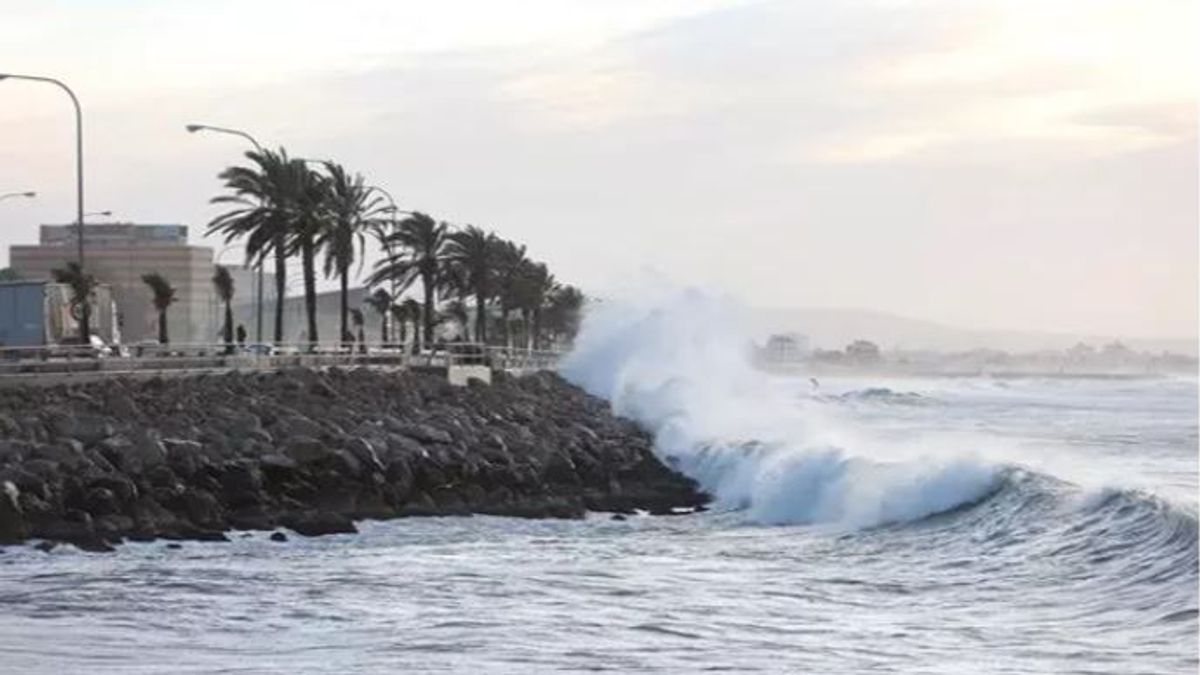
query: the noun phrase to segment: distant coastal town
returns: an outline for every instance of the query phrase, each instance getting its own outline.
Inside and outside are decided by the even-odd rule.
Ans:
[[[841,349],[811,348],[807,336],[799,333],[773,334],[763,343],[754,346],[754,361],[761,369],[783,373],[796,372],[833,374],[880,373],[903,375],[992,376],[1113,376],[1196,375],[1198,363],[1196,357],[1167,351],[1154,352],[1134,350],[1117,340],[1096,347],[1082,342],[1067,349],[1050,349],[1016,352],[993,349],[950,351],[911,349],[886,349],[871,340],[861,339],[853,341]]]

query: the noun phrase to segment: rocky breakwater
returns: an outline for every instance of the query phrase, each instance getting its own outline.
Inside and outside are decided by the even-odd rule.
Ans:
[[[0,389],[0,545],[36,539],[103,551],[124,540],[177,539],[225,540],[227,531],[287,528],[304,535],[355,531],[354,520],[408,516],[487,514],[527,517],[580,517],[588,510],[627,513],[639,508],[658,515],[700,506],[707,500],[692,481],[663,466],[651,452],[650,438],[628,421],[612,416],[608,405],[549,373],[454,388],[437,376],[364,370],[292,371],[144,380],[115,379],[78,385]]]

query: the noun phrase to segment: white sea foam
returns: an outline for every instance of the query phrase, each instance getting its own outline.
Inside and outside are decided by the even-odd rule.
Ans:
[[[769,378],[751,367],[748,340],[738,332],[740,310],[735,303],[699,290],[687,289],[605,301],[588,312],[574,349],[562,366],[562,374],[592,393],[610,400],[616,412],[639,422],[654,434],[657,453],[699,482],[714,498],[718,508],[741,509],[757,522],[819,524],[858,528],[922,518],[981,498],[998,485],[1001,468],[963,451],[924,456],[871,445],[869,455],[844,442],[854,434],[837,430],[770,385]]]

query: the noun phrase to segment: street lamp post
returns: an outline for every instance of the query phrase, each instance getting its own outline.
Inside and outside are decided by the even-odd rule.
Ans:
[[[256,305],[256,342],[261,344],[263,340],[264,272],[263,265],[265,261],[260,257],[257,267],[257,289],[255,301]],[[238,136],[248,140],[260,153],[264,152],[263,147],[253,136],[246,132],[236,129],[199,124],[189,124],[184,127],[190,133],[195,133],[201,131],[208,131]],[[277,298],[277,302],[282,300]]]
[[[32,191],[25,191],[23,192],[13,192],[0,194],[0,201],[10,198],[32,198],[36,196],[36,192]]]
[[[68,94],[74,107],[76,122],[76,164],[77,212],[77,258],[81,275],[84,269],[84,201],[82,112],[78,99],[73,91],[65,84],[57,79],[41,76],[24,75],[0,73],[0,81],[9,79],[48,83],[58,87]],[[81,310],[80,327],[82,343],[87,344],[90,339],[90,306],[85,298]]]

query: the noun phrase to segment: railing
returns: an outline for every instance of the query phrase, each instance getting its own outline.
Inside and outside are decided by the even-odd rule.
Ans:
[[[490,346],[466,342],[440,343],[428,349],[415,349],[410,345],[370,343],[333,343],[229,344],[216,343],[146,344],[110,346],[69,344],[15,347],[0,346],[0,376],[36,377],[42,375],[70,375],[80,373],[118,374],[193,371],[223,371],[241,369],[274,369],[286,367],[323,367],[446,368],[459,365],[484,365],[497,369],[516,371],[553,369],[562,354],[552,351]]]

